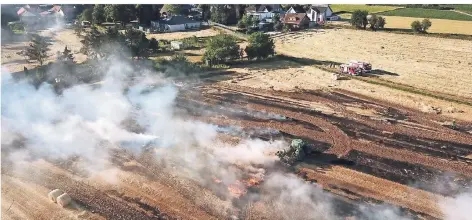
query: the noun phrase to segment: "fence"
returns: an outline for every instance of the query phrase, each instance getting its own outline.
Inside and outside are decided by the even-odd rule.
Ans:
[[[248,38],[249,37],[245,34],[237,32],[230,27],[225,25],[209,21],[208,22],[210,26],[213,26],[219,28],[221,28],[225,30],[231,34],[239,38],[247,40]]]

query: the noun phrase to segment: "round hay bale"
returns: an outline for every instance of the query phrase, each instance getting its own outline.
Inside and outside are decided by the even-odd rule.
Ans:
[[[55,202],[57,201],[56,199],[61,195],[65,193],[63,191],[59,189],[56,189],[52,191],[48,194],[48,198],[52,201]]]
[[[65,207],[70,204],[70,203],[72,200],[70,196],[66,193],[64,193],[58,197],[57,198],[57,204],[58,204],[63,207]]]

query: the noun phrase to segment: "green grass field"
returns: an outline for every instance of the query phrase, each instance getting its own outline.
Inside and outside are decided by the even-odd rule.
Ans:
[[[366,10],[370,13],[376,13],[388,11],[400,8],[402,7],[388,6],[373,6],[358,4],[332,4],[330,6],[334,13],[343,11],[346,12],[352,12],[356,10]]]
[[[456,5],[452,6],[456,9],[454,10],[466,12],[467,13],[472,14],[472,5],[468,4],[469,5]]]
[[[380,15],[391,16],[410,17],[425,18],[444,19],[453,20],[472,21],[472,16],[470,16],[456,12],[452,11],[440,10],[432,9],[410,8],[401,8],[403,9],[398,9],[390,11],[379,13]]]

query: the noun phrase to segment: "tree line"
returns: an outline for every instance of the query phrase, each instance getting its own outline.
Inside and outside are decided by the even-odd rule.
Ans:
[[[383,29],[386,23],[386,19],[381,16],[378,16],[374,14],[372,15],[368,15],[368,11],[364,10],[357,10],[352,13],[352,14],[350,22],[352,26],[361,29],[361,28],[366,29],[368,24],[369,26],[370,24],[370,29],[374,31],[379,29]],[[411,26],[412,31],[416,33],[427,33],[427,30],[432,26],[432,22],[428,19],[423,19],[421,22],[418,20],[413,21],[410,26]]]

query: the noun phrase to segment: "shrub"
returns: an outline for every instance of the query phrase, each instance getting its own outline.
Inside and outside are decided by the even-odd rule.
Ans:
[[[351,25],[356,27],[366,29],[366,27],[368,23],[367,17],[368,13],[368,11],[364,10],[355,10],[352,14],[352,16],[350,21]]]
[[[283,24],[280,22],[276,22],[274,26],[274,29],[277,31],[281,31],[283,28]]]
[[[412,22],[411,25],[411,29],[415,32],[420,33],[418,32],[422,32],[422,26],[420,21],[416,20]]]
[[[271,55],[274,55],[275,51],[274,50],[274,43],[272,39],[267,35],[261,32],[256,32],[252,34],[251,34],[248,40],[250,44],[246,47],[245,51],[248,57],[248,59],[257,58],[266,58]]]
[[[202,58],[205,61],[210,61],[210,66],[213,64],[218,64],[221,62],[225,61],[239,58],[240,54],[240,48],[236,41],[236,39],[232,36],[224,34],[220,34],[210,38],[207,42],[206,46],[206,50]]]
[[[429,19],[425,19],[421,22],[421,26],[422,32],[426,33],[429,28],[430,28],[432,24],[430,20]]]
[[[25,27],[23,23],[22,23],[16,22],[18,23],[14,23],[10,25],[9,26],[11,30],[11,31],[16,32],[23,32],[25,31]]]
[[[379,16],[377,20],[376,26],[378,27],[376,28],[383,29],[386,23],[386,21],[384,17],[380,16]]]

